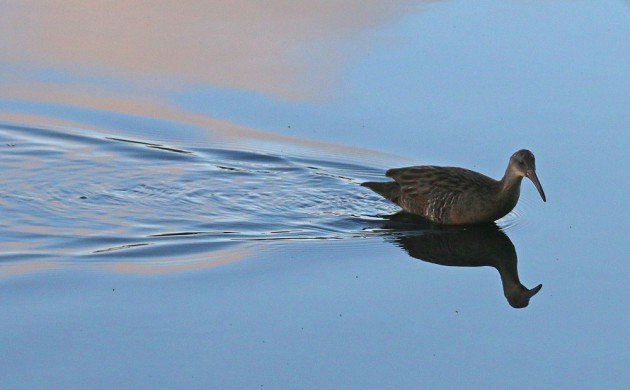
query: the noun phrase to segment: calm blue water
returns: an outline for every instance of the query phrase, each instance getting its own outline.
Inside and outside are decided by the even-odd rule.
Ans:
[[[627,266],[629,219],[627,205],[630,128],[630,9],[624,1],[487,2],[357,2],[306,5],[229,3],[203,7],[185,1],[175,9],[167,5],[106,6],[78,3],[56,8],[36,0],[2,5],[0,56],[0,382],[1,388],[138,388],[169,387],[220,388],[501,388],[626,388],[630,378]],[[387,168],[419,164],[464,166],[496,178],[502,176],[510,154],[523,147],[533,151],[548,201],[543,204],[531,182],[524,182],[519,206],[494,227],[447,229],[398,218],[395,207],[359,185],[364,180],[382,180]],[[544,285],[528,302],[516,300],[514,291]]]

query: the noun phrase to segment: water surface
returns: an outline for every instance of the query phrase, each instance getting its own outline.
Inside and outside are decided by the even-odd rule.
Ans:
[[[38,1],[8,2],[0,16],[0,117],[0,382],[3,388],[63,387],[344,388],[491,387],[627,387],[628,373],[627,213],[630,40],[630,12],[626,2],[513,2],[485,1],[351,2],[301,5],[275,0],[261,7],[244,2],[206,6],[185,2],[175,9],[164,3],[138,5],[58,4]],[[381,180],[387,168],[418,164],[460,165],[499,178],[510,155],[521,147],[533,150],[548,202],[543,204],[531,183],[524,182],[519,206],[495,226],[441,229],[394,213],[399,210],[358,184],[366,180]],[[531,297],[523,292],[543,286]]]

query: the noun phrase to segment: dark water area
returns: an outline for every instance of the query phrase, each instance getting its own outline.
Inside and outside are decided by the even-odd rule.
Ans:
[[[202,6],[196,3],[104,6],[71,1],[61,8],[41,1],[9,2],[0,9],[0,104],[0,388],[144,388],[165,387],[222,388],[626,388],[629,382],[628,245],[629,216],[627,206],[630,128],[630,9],[625,1],[594,2],[412,1],[289,4],[275,0],[266,5],[233,2]],[[499,179],[512,153],[523,147],[532,150],[548,202],[543,203],[531,182],[524,180],[517,208],[494,224],[462,227],[440,227],[404,213],[359,183],[384,180],[387,168],[424,164],[462,166]]]

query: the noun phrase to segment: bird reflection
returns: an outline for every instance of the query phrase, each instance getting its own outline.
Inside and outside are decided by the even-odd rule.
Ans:
[[[388,230],[390,240],[403,249],[412,257],[432,263],[447,266],[472,267],[489,266],[498,270],[501,280],[505,297],[511,306],[515,308],[522,308],[528,306],[531,297],[540,291],[542,284],[530,289],[526,288],[519,280],[517,265],[517,256],[515,248],[508,236],[494,223],[490,224],[461,227],[448,227],[436,225],[418,217],[402,212],[387,216],[387,220],[382,227]]]

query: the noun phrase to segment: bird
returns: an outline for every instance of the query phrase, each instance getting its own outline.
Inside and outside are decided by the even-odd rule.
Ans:
[[[526,177],[532,181],[545,203],[546,197],[537,175],[534,153],[522,148],[511,156],[504,175],[499,181],[477,172],[458,167],[418,166],[390,169],[386,171],[386,176],[395,180],[388,182],[365,182],[361,184],[401,207],[404,211],[424,218],[434,223],[444,225],[469,225],[494,222],[509,213],[516,205],[519,198],[522,179]]]

